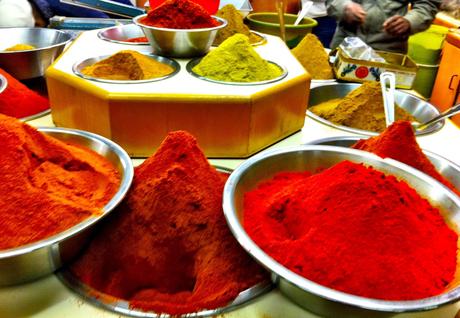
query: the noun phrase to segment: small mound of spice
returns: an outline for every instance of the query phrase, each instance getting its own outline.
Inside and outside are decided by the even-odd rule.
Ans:
[[[85,75],[93,77],[114,80],[140,80],[156,78],[171,74],[174,70],[171,66],[167,65],[136,51],[130,50],[123,50],[90,66],[83,68],[81,72]]]
[[[226,40],[215,49],[210,51],[193,69],[195,73],[201,76],[220,81],[233,82],[256,82],[273,79],[281,75],[282,71],[278,66],[270,63],[262,58],[254,49],[249,42],[248,37],[242,34],[235,34]]]
[[[101,214],[101,209],[112,197],[116,193],[120,181],[120,177],[118,172],[109,161],[89,149],[76,145],[67,144],[39,132],[33,128],[11,117],[0,115],[0,174],[1,178],[0,187],[0,250],[17,247],[46,238],[66,230],[93,215]]]
[[[176,315],[225,306],[242,291],[266,279],[267,273],[248,256],[235,240],[227,226],[222,209],[222,192],[227,175],[223,175],[211,167],[193,137],[188,132],[171,132],[160,146],[156,153],[135,169],[133,184],[126,198],[93,240],[83,255],[71,267],[71,271],[84,283],[109,295],[128,300],[132,308]]]
[[[36,48],[35,46],[27,44],[16,44],[4,50],[7,51],[18,51],[31,50]]]
[[[291,50],[292,53],[307,71],[309,72],[313,79],[322,80],[331,79],[335,78],[332,69],[329,63],[329,57],[324,48],[322,44],[317,37],[313,34],[309,33],[302,39],[296,47]]]
[[[311,107],[310,110],[317,115],[336,124],[369,131],[377,132],[381,132],[386,128],[386,124],[383,103],[381,88],[379,82],[371,81],[366,81],[361,86],[347,94],[344,98],[340,99],[331,100]],[[395,104],[395,116],[396,120],[416,121],[414,117],[402,108]]]
[[[189,0],[167,0],[154,9],[148,12],[148,15],[138,21],[145,25],[162,28],[177,29],[188,29],[209,28],[218,26],[219,24],[201,5]]]
[[[23,84],[8,73],[0,68],[0,74],[6,78],[7,82],[7,86],[5,90],[0,93],[0,113],[17,118],[21,118],[33,115],[49,109],[49,102],[47,98],[40,95]]]
[[[228,38],[237,33],[246,35],[249,39],[249,43],[256,43],[261,41],[261,37],[253,33],[251,33],[249,28],[243,21],[243,17],[239,11],[231,4],[227,4],[218,10],[216,16],[223,18],[227,21],[227,27],[223,28],[218,31],[215,39],[213,44],[218,45]]]
[[[244,195],[244,227],[252,239],[267,253],[277,261],[294,272],[317,283],[344,292],[365,297],[388,300],[413,300],[437,295],[445,291],[446,287],[454,278],[456,268],[458,235],[446,224],[438,209],[433,207],[405,182],[361,164],[345,161],[312,176],[310,172],[281,172],[268,181],[263,182],[255,189]]]
[[[147,43],[148,41],[147,37],[143,36],[145,37],[139,37],[129,38],[125,40],[125,42],[138,43]]]
[[[352,146],[353,148],[363,150],[374,153],[383,158],[388,157],[397,160],[413,167],[429,175],[442,183],[455,192],[460,196],[460,191],[456,189],[454,185],[447,180],[437,171],[435,167],[422,151],[417,142],[411,123],[407,121],[396,121],[386,129],[378,136],[364,140],[360,140]]]

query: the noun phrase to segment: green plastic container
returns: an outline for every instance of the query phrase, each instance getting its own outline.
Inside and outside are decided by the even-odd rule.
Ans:
[[[412,89],[416,91],[426,98],[429,99],[431,96],[432,91],[436,77],[438,71],[439,65],[432,65],[418,64],[418,69],[413,85]]]
[[[443,45],[443,43],[448,32],[448,28],[436,25],[432,25],[425,31],[417,33],[409,38],[408,43],[408,54],[415,62],[419,64],[432,65],[436,65],[439,63],[440,55]]]

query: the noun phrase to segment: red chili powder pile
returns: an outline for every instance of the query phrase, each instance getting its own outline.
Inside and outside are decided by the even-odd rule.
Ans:
[[[93,151],[79,146],[67,144],[39,132],[33,128],[11,117],[0,115],[0,238],[0,250],[16,247],[40,240],[63,231],[69,228],[92,215],[100,214],[102,208],[110,199],[117,190],[119,183],[119,174],[110,162]]]
[[[107,294],[129,301],[132,308],[160,313],[181,314],[225,306],[241,292],[267,278],[267,274],[240,247],[227,227],[222,208],[222,194],[226,176],[212,168],[193,137],[188,133],[179,131],[168,134],[156,153],[135,169],[133,184],[126,198],[91,243],[83,255],[71,267],[71,272],[84,283]]]
[[[255,189],[245,194],[244,203],[244,227],[252,239],[269,255],[289,269],[315,282],[334,289],[361,296],[389,300],[412,300],[436,295],[444,291],[447,285],[453,280],[456,268],[457,245],[458,235],[447,226],[439,211],[431,205],[404,182],[363,165],[345,161],[312,176],[309,172],[281,172],[270,180],[263,182]]]
[[[360,140],[352,146],[353,148],[363,150],[374,153],[383,158],[388,157],[397,160],[413,167],[429,175],[442,183],[460,195],[460,191],[456,189],[454,185],[444,178],[436,169],[429,159],[427,158],[418,144],[412,127],[410,121],[397,121],[388,127],[378,136],[370,138],[366,140]]]
[[[49,103],[48,99],[40,95],[26,86],[2,69],[0,67],[0,74],[6,78],[8,83],[6,89],[0,93],[0,114],[2,114],[18,118],[21,118],[33,115],[48,109],[49,107]]]
[[[175,29],[189,29],[208,28],[218,26],[219,24],[203,7],[190,0],[168,0],[156,8],[148,12],[147,16],[139,20],[141,24],[157,27]]]

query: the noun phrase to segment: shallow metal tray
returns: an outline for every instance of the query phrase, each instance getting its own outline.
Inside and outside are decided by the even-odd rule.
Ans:
[[[117,84],[135,84],[152,82],[159,81],[172,77],[180,71],[180,66],[178,62],[174,60],[164,57],[156,55],[150,54],[144,54],[147,56],[154,59],[159,62],[170,66],[174,69],[173,72],[164,76],[149,79],[137,80],[115,80],[100,78],[93,77],[85,75],[81,72],[84,67],[90,66],[98,62],[111,56],[112,55],[107,55],[90,58],[77,62],[73,65],[72,69],[74,73],[82,78],[98,82]]]
[[[186,69],[190,74],[199,79],[215,83],[228,85],[245,86],[250,86],[267,84],[279,81],[287,76],[288,72],[286,68],[272,61],[267,61],[270,63],[277,66],[282,70],[282,74],[275,78],[269,80],[254,82],[240,82],[222,81],[216,80],[206,77],[199,75],[193,71],[193,68],[201,62],[202,58],[196,58],[189,61],[186,66]]]

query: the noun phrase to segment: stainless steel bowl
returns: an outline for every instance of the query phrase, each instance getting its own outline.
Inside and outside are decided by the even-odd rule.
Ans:
[[[0,73],[0,93],[1,93],[7,88],[8,82],[6,78],[2,75]]]
[[[70,42],[71,38],[70,34],[59,30],[43,28],[0,28],[0,38],[2,39],[0,49],[0,67],[17,79],[28,79],[43,76],[45,71],[62,52],[66,44]],[[17,44],[28,44],[37,47],[31,50],[17,51],[4,51],[5,49]]]
[[[101,39],[110,42],[119,44],[132,45],[149,45],[149,42],[127,42],[127,40],[134,38],[143,37],[145,36],[141,28],[134,24],[128,24],[122,25],[112,27],[99,31],[97,35]]]
[[[268,80],[261,81],[255,82],[241,82],[223,81],[215,80],[198,74],[193,71],[193,68],[201,62],[202,58],[197,58],[189,61],[186,66],[186,70],[193,76],[203,80],[219,84],[234,85],[244,86],[259,85],[267,84],[279,81],[286,77],[288,73],[287,69],[283,66],[271,61],[267,61],[276,66],[282,70],[281,75],[275,78]]]
[[[458,282],[448,290],[437,296],[423,299],[408,301],[388,301],[361,297],[338,291],[315,283],[289,270],[277,262],[258,247],[245,231],[242,224],[243,203],[244,193],[256,188],[260,182],[269,179],[279,171],[308,171],[315,172],[319,168],[326,168],[345,160],[369,165],[387,174],[391,174],[406,181],[424,197],[440,208],[444,216],[453,225],[460,226],[460,198],[438,182],[421,172],[397,161],[390,159],[383,159],[373,154],[359,150],[329,146],[309,145],[294,147],[264,152],[249,159],[236,168],[227,181],[224,189],[223,200],[224,213],[227,219],[228,225],[241,246],[260,263],[272,272],[272,276],[282,293],[302,307],[325,317],[355,318],[360,317],[372,318],[377,317],[389,317],[399,313],[431,310],[446,304],[454,302],[460,299],[460,288]]]
[[[38,128],[39,131],[62,141],[81,145],[93,150],[108,159],[120,173],[121,181],[118,190],[112,198],[104,207],[101,215],[91,217],[63,232],[39,241],[15,248],[0,251],[0,286],[22,283],[36,279],[51,273],[75,257],[88,238],[94,224],[111,212],[122,200],[130,187],[133,176],[133,166],[129,156],[120,146],[105,138],[92,133],[78,130],[59,128]]]
[[[227,25],[227,21],[219,17],[212,16],[219,24],[218,26],[209,28],[193,29],[175,29],[161,28],[145,25],[138,21],[147,15],[145,14],[136,17],[133,19],[134,23],[142,29],[149,41],[154,53],[163,56],[187,58],[202,56],[208,52],[214,40],[218,30],[225,27]]]
[[[173,68],[173,72],[163,76],[148,79],[138,80],[114,80],[94,77],[86,75],[82,73],[82,69],[88,66],[90,66],[106,58],[110,57],[110,55],[100,56],[86,59],[82,61],[77,62],[73,65],[72,69],[75,74],[85,79],[100,82],[118,84],[134,84],[151,82],[163,80],[172,77],[180,71],[180,64],[176,61],[171,59],[156,55],[150,54],[144,54],[147,56],[161,63],[169,65]]]
[[[395,101],[398,105],[416,118],[418,122],[424,122],[439,115],[439,110],[431,104],[418,98],[411,94],[396,90],[395,93]],[[313,106],[332,99],[341,98],[345,96],[354,89],[358,88],[362,84],[340,83],[335,84],[321,85],[310,89],[309,107]],[[335,124],[307,110],[307,116],[321,123],[331,127],[360,135],[371,136],[375,136],[380,133]],[[424,130],[415,131],[416,135],[423,135],[435,132],[441,129],[446,122],[442,121]]]
[[[438,172],[445,178],[449,181],[458,189],[460,189],[460,166],[449,160],[433,152],[426,150],[422,149],[423,152],[435,167]],[[357,136],[341,136],[337,137],[332,137],[319,139],[308,142],[307,144],[316,145],[325,145],[341,147],[349,148],[360,139],[364,139]]]

